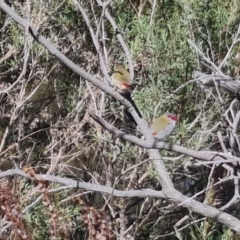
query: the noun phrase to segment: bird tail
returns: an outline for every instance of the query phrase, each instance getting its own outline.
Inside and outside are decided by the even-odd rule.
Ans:
[[[135,103],[132,99],[131,96],[129,100],[129,101],[132,105],[135,110],[140,118],[142,118],[142,115],[137,107]]]
[[[128,92],[123,95],[125,99],[126,99],[130,102],[134,109],[137,113],[140,118],[142,118],[142,115],[138,109],[135,103],[131,97],[131,93],[129,92]],[[128,112],[128,110],[125,110],[125,113],[130,120],[134,121],[135,125],[136,123],[131,114],[131,113]]]

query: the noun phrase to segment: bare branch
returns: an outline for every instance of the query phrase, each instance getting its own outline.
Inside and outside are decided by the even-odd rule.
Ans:
[[[145,121],[141,119],[135,111],[132,106],[128,101],[112,88],[108,86],[91,75],[75,64],[63,54],[52,44],[44,37],[42,36],[30,26],[29,31],[35,39],[47,49],[59,60],[73,71],[78,74],[91,83],[96,87],[113,97],[117,100],[122,104],[127,107],[140,127],[144,134],[144,135],[149,133],[149,129],[147,128],[146,127]],[[26,20],[21,18],[21,17],[14,12],[8,5],[3,2],[5,1],[0,1],[0,8],[1,8],[20,25],[21,25],[24,29],[27,24]],[[106,12],[107,14],[107,9]]]
[[[131,104],[116,92],[114,92],[112,88],[101,82],[86,72],[71,61],[65,56],[52,44],[30,27],[29,30],[33,37],[53,54],[59,60],[73,71],[78,74],[98,88],[116,99],[131,110],[130,111],[135,119],[148,142],[141,142],[141,140],[135,137],[134,140],[141,144],[147,144],[149,147],[149,152],[150,158],[156,170],[163,190],[160,192],[149,189],[141,190],[121,191],[105,186],[77,181],[49,175],[35,175],[36,178],[54,182],[76,188],[81,188],[92,191],[105,193],[120,197],[149,197],[164,198],[178,203],[192,211],[208,217],[213,218],[239,233],[240,233],[240,221],[236,218],[226,213],[221,212],[215,208],[196,201],[183,195],[173,187],[173,184],[162,160],[158,150],[154,150],[155,146],[164,146],[169,148],[170,151],[174,149],[172,144],[161,142],[155,143],[152,135],[146,122],[138,117],[137,113],[132,109]],[[0,7],[18,23],[25,28],[27,22],[21,18],[9,7],[5,4],[3,0],[0,0]],[[18,175],[22,176],[26,178],[33,179],[22,171],[18,169],[13,169],[0,173],[0,178],[9,176]],[[118,136],[126,139],[130,142],[133,138],[121,132],[117,132]],[[106,9],[105,13],[111,24],[116,24],[110,20],[110,15]],[[214,153],[211,157],[214,159],[220,156],[220,154],[215,156]],[[130,53],[129,52],[128,59],[129,60]],[[234,158],[229,156],[229,159]],[[116,132],[116,129],[112,130]],[[116,25],[114,28],[117,29]]]
[[[116,33],[116,35],[126,55],[128,62],[129,66],[129,70],[131,81],[133,81],[134,77],[134,72],[133,63],[131,55],[129,48],[125,42],[122,36],[118,30],[117,26],[114,20],[110,14],[107,8],[105,11],[105,15],[107,19],[108,19]],[[101,0],[97,0],[97,1],[99,5],[104,7],[104,6]]]
[[[137,197],[142,197],[140,198],[148,197],[152,197],[163,198],[163,194],[161,191],[157,191],[150,189],[134,190],[126,191],[116,190],[110,187],[89,183],[83,182],[79,182],[79,181],[66,178],[59,177],[51,175],[43,174],[35,174],[36,178],[39,180],[49,181],[65,185],[74,188],[79,188],[91,191],[104,193],[111,194],[114,196],[126,198]],[[1,178],[18,175],[28,179],[30,179],[35,180],[31,176],[27,174],[23,171],[19,169],[11,169],[0,173],[0,178]]]
[[[217,73],[223,76],[224,76],[224,75],[218,67],[208,58],[201,52],[203,51],[200,51],[200,50],[191,39],[188,39],[188,41],[189,45],[193,47],[198,54],[208,63],[210,64]]]
[[[238,27],[237,33],[236,33],[230,48],[229,48],[228,52],[225,56],[223,60],[219,66],[219,69],[222,69],[223,66],[225,66],[228,59],[229,58],[233,48],[240,40],[239,38],[240,28],[240,23]]]
[[[214,87],[216,86],[215,83],[219,86],[218,87],[222,88],[233,94],[237,97],[239,97],[240,95],[240,83],[237,81],[231,80],[233,79],[228,76],[224,75],[225,76],[219,75],[211,75],[205,74],[201,72],[197,71],[193,72],[193,78],[198,81],[197,82],[198,84],[203,86],[204,87]]]
[[[88,114],[102,126],[117,137],[120,138],[144,148],[149,149],[162,149],[175,152],[201,160],[206,161],[213,163],[213,161],[223,162],[227,161],[223,159],[229,158],[228,163],[240,161],[240,159],[236,157],[221,153],[206,151],[197,151],[189,149],[185,147],[180,146],[165,142],[151,142],[138,138],[135,136],[128,134],[125,133],[107,122],[103,119],[96,115],[92,113]]]
[[[207,217],[214,218],[218,221],[224,224],[238,233],[240,233],[240,221],[236,218],[226,213],[220,211],[213,207],[203,204],[185,196],[175,190],[170,189],[167,193],[167,195],[161,191],[157,191],[150,189],[137,190],[123,191],[112,189],[111,187],[103,186],[95,184],[83,182],[79,182],[75,180],[64,178],[43,174],[36,174],[35,177],[39,180],[49,181],[61,184],[68,186],[72,186],[74,188],[81,188],[92,191],[105,193],[120,197],[126,198],[135,197],[151,197],[162,198],[164,197],[177,202],[181,203],[182,206],[187,208],[200,214]],[[31,176],[19,169],[11,169],[0,173],[0,178],[18,175],[28,179],[35,180]]]
[[[77,7],[81,13],[87,25],[92,38],[92,40],[95,46],[97,52],[99,56],[100,63],[102,74],[103,72],[104,76],[109,83],[110,83],[110,78],[107,72],[107,70],[106,66],[104,62],[104,59],[100,50],[100,46],[98,38],[98,33],[95,35],[89,19],[84,9],[78,2],[79,1],[73,0],[74,3]]]

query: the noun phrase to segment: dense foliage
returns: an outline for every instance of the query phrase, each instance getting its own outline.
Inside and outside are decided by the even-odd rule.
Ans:
[[[150,188],[160,190],[156,172],[149,161],[147,151],[125,141],[117,139],[101,127],[89,115],[89,111],[100,115],[107,121],[125,132],[142,137],[135,125],[127,120],[119,103],[84,80],[61,63],[29,34],[9,17],[5,12],[0,10],[0,157],[0,170],[4,171],[17,167],[33,175],[45,173],[86,182],[109,186],[122,190]],[[239,105],[229,93],[199,87],[192,79],[192,72],[197,70],[210,74],[216,71],[209,62],[219,66],[227,54],[228,57],[221,71],[236,79],[239,73],[239,46],[238,41],[232,46],[233,41],[238,36],[240,3],[235,0],[226,1],[220,0],[209,1],[205,0],[167,0],[163,1],[147,0],[113,0],[107,7],[131,53],[134,65],[133,98],[149,125],[154,118],[168,111],[180,114],[180,121],[175,132],[167,141],[196,150],[222,151],[217,135],[218,131],[222,134],[226,148],[230,147],[228,133],[230,127],[225,118],[225,111],[234,104],[233,111],[237,110]],[[31,239],[94,239],[93,228],[100,229],[114,239],[233,239],[234,233],[213,219],[205,218],[168,200],[149,198],[119,198],[82,189],[60,188],[60,184],[25,179],[19,176],[1,178],[0,185],[2,195],[0,199],[1,206],[17,206],[15,210],[22,215],[21,222],[10,216],[7,220],[12,222],[12,227],[1,219],[1,226],[6,228],[1,233],[4,239],[25,238],[15,230],[20,229]],[[100,81],[106,82],[100,69],[98,54],[93,42],[88,26],[74,1],[13,1],[10,6],[23,18],[29,17],[30,25],[46,38],[71,60]],[[169,151],[161,151],[162,155],[175,187],[185,195],[192,196],[205,189],[203,193],[196,196],[197,200],[218,208],[227,203],[233,195],[233,182],[225,182],[214,187],[210,184],[226,175],[226,171],[219,166],[212,175],[210,166],[196,165],[192,158]],[[94,0],[82,1],[81,5],[89,19],[94,32],[98,32],[101,50],[110,75],[115,60],[128,65],[126,54],[118,40],[116,31],[104,15],[101,23],[102,8]],[[239,219],[239,208],[235,203],[227,211]],[[188,39],[192,40],[209,61],[205,59],[189,45]],[[97,223],[93,226],[87,216],[90,211]],[[0,214],[7,216],[7,211],[1,209]],[[111,222],[108,229],[105,224]]]

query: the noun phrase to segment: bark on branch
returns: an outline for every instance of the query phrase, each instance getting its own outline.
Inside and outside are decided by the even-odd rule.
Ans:
[[[193,77],[197,82],[197,84],[203,87],[216,87],[224,89],[232,94],[237,98],[240,99],[240,82],[232,79],[231,77],[224,75],[226,76],[218,75],[209,75],[198,71],[194,71],[193,73]]]
[[[162,192],[158,192],[159,198],[162,193],[165,199],[169,199],[195,212],[203,215],[207,217],[214,218],[215,220],[224,224],[231,229],[235,230],[238,233],[240,233],[240,221],[236,218],[230,215],[231,214],[224,213],[215,208],[202,203],[196,201],[183,195],[174,188],[170,177],[166,169],[164,164],[158,151],[150,148],[149,152],[150,158],[158,174],[159,180],[162,186]],[[54,45],[50,43],[47,39],[42,36],[31,27],[30,27],[32,34],[36,40],[40,43],[47,49],[59,60],[73,71],[78,74],[98,88],[116,99],[120,102],[125,106],[129,108],[135,120],[139,126],[145,137],[149,142],[153,141],[153,138],[150,132],[147,124],[144,120],[139,118],[137,114],[133,109],[128,101],[124,99],[121,95],[116,92],[110,87],[95,78],[79,67],[70,60],[59,51],[57,49]],[[4,11],[20,25],[25,28],[27,22],[19,16],[2,0],[0,0],[0,8]],[[59,181],[63,184],[66,184],[66,182],[61,182],[62,180],[58,177],[47,175],[41,175],[45,180],[52,181]],[[9,175],[22,175],[27,176],[24,172],[20,173],[19,171],[8,170],[8,175],[7,172],[1,173],[0,177],[4,177],[3,174],[5,173],[5,176]],[[87,183],[87,185],[81,183],[81,185],[74,185],[90,190],[97,191],[100,186],[93,187]],[[77,184],[72,182],[68,184]],[[106,187],[103,188],[107,191]]]
[[[225,159],[227,159],[229,163],[233,162],[237,162],[240,161],[240,159],[236,157],[229,155],[223,154],[225,153],[206,151],[197,151],[181,146],[175,145],[170,143],[158,141],[159,142],[151,142],[138,138],[135,136],[128,134],[127,134],[110,124],[100,117],[92,113],[88,114],[105,129],[112,133],[116,137],[120,138],[137,145],[140,147],[148,149],[162,149],[164,150],[176,152],[193,158],[196,159],[204,161],[212,161],[214,164],[214,161],[221,161]]]
[[[240,233],[240,221],[236,218],[226,213],[220,211],[215,208],[199,202],[187,197],[183,195],[179,192],[175,190],[171,190],[167,196],[161,191],[157,191],[150,189],[135,190],[123,191],[113,189],[110,187],[89,183],[83,182],[79,182],[75,180],[44,174],[36,174],[35,178],[39,180],[49,181],[57,183],[71,187],[80,188],[90,191],[102,192],[103,193],[111,194],[115,196],[126,198],[135,197],[146,197],[167,198],[176,202],[180,203],[180,205],[207,217],[214,218],[215,220],[225,224],[225,225],[234,230],[238,233]],[[0,179],[6,177],[18,175],[28,179],[34,180],[34,178],[19,169],[11,169],[0,173]]]

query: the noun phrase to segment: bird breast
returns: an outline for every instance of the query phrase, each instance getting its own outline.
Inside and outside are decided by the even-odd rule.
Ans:
[[[118,90],[119,91],[122,93],[129,91],[131,91],[130,86],[126,81],[125,82],[122,76],[118,74],[114,74],[112,77],[112,82],[113,86],[115,86]]]
[[[155,138],[160,139],[158,140],[163,140],[165,139],[174,131],[176,123],[176,122],[172,120],[168,122],[170,123],[162,130],[158,132],[155,136]]]

